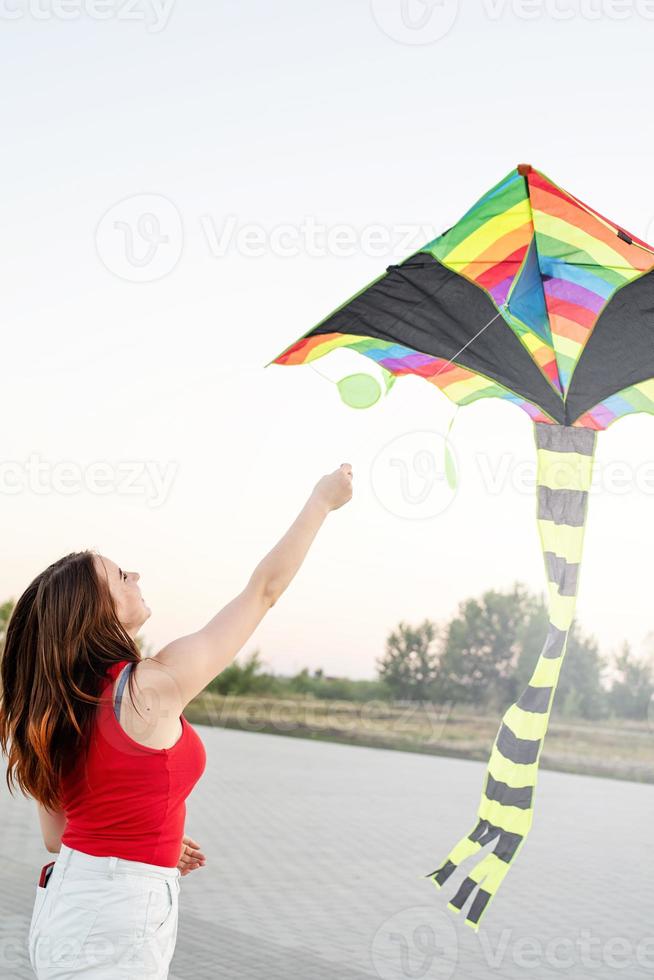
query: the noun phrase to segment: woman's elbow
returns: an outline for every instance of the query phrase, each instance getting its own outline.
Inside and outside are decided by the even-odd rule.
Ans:
[[[261,603],[265,609],[273,607],[284,590],[282,584],[270,578],[264,578],[255,574],[250,580],[249,586],[252,591],[257,597],[257,601]]]
[[[274,583],[270,583],[265,591],[263,595],[263,600],[266,608],[272,608],[283,593],[284,589],[276,587]]]

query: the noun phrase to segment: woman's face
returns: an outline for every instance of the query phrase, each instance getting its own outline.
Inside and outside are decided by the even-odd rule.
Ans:
[[[125,571],[109,558],[102,556],[93,556],[97,574],[106,580],[112,596],[120,623],[131,636],[135,636],[138,631],[150,616],[151,611],[144,601],[138,583],[141,576],[136,572]]]

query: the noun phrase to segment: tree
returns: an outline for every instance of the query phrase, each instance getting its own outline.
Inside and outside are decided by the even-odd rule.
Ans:
[[[224,695],[242,695],[254,693],[267,686],[268,676],[262,673],[262,663],[259,651],[255,651],[246,658],[232,663],[211,681],[207,687],[209,691]]]
[[[9,600],[0,606],[0,653],[2,653],[6,636],[7,625],[15,604],[14,600]]]
[[[654,668],[651,660],[640,661],[634,657],[628,644],[624,643],[620,654],[615,658],[614,665],[617,676],[611,687],[609,695],[609,702],[615,714],[619,717],[638,720],[645,720],[648,714],[648,710],[654,694]]]
[[[428,700],[433,697],[435,686],[439,671],[438,628],[432,621],[426,619],[423,623],[416,627],[411,627],[403,622],[387,637],[385,655],[376,662],[380,679],[386,684],[393,698],[401,700]]]
[[[571,628],[552,715],[559,714],[566,717],[580,717],[597,721],[608,714],[607,696],[601,677],[606,664],[600,654],[596,639],[592,636],[586,636],[575,621]]]
[[[457,614],[447,629],[441,667],[440,683],[443,697],[456,701],[487,705],[505,705],[516,699],[519,693],[519,674],[516,669],[523,654],[525,642],[534,618],[542,618],[538,599],[528,593],[524,586],[516,584],[511,592],[486,591],[480,599],[469,599],[462,603]]]
[[[553,708],[553,715],[596,719],[607,715],[606,693],[602,685],[602,672],[606,666],[594,637],[584,635],[576,621],[571,629]],[[525,688],[529,681],[541,652],[547,632],[549,619],[546,603],[542,597],[534,597],[530,614],[524,624],[521,641],[522,647],[517,667],[518,694]]]
[[[314,685],[308,668],[305,667],[296,675],[290,679],[289,686],[294,693],[305,695],[312,693]]]

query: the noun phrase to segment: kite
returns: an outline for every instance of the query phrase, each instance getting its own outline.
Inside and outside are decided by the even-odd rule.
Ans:
[[[532,827],[534,801],[539,762],[574,615],[597,433],[628,413],[654,413],[654,249],[561,188],[532,166],[521,164],[480,199],[456,225],[368,285],[271,362],[282,365],[307,364],[337,348],[350,348],[375,362],[383,371],[388,388],[402,375],[420,375],[460,406],[491,396],[516,403],[533,421],[537,464],[537,521],[548,585],[549,626],[544,645],[527,688],[502,718],[490,757],[475,825],[428,878],[440,889],[465,860],[479,856],[448,905],[456,913],[468,906],[465,922],[476,930]],[[344,401],[358,408],[376,401],[355,374],[340,385]]]

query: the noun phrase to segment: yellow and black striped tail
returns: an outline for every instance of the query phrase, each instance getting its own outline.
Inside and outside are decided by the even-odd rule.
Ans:
[[[549,598],[549,626],[546,640],[529,685],[518,700],[504,715],[491,753],[476,824],[470,833],[459,841],[442,865],[428,876],[439,889],[464,860],[477,854],[488,845],[495,845],[470,871],[448,906],[457,913],[471,900],[465,921],[476,930],[531,828],[539,760],[547,729],[554,697],[574,615],[597,433],[591,430],[554,424],[535,423],[537,455],[537,518],[548,580]]]

